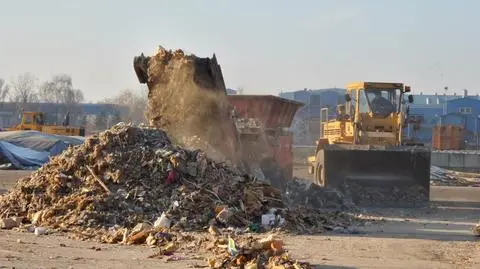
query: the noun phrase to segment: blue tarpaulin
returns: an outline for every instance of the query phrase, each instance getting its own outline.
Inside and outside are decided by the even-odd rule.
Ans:
[[[37,151],[27,148],[16,146],[8,142],[4,141],[0,141],[0,150],[2,155],[15,167],[21,169],[26,169],[30,167],[37,167],[41,166],[45,163],[48,162],[50,153],[47,151],[42,151],[44,152]]]
[[[3,163],[11,163],[16,169],[31,169],[38,168],[50,160],[48,158],[59,154],[71,145],[78,145],[83,143],[83,137],[74,137],[55,135],[50,135],[35,131],[16,131],[12,132],[0,132],[0,156],[3,160]]]

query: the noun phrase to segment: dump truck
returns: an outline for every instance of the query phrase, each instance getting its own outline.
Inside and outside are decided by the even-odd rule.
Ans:
[[[413,95],[405,96],[411,89],[402,83],[380,82],[359,82],[347,85],[345,96],[345,103],[338,105],[336,113],[332,113],[326,108],[320,110],[320,136],[316,143],[315,155],[308,157],[309,167],[309,173],[313,175],[313,181],[318,185],[335,188],[352,198],[353,202],[359,205],[383,205],[387,206],[414,205],[423,205],[429,201],[430,185],[430,148],[416,145],[407,145],[402,138],[402,131],[405,126],[405,121],[408,117],[408,108],[406,103],[413,103]]]
[[[191,54],[187,54],[180,50],[171,51],[159,46],[152,56],[139,55],[133,58],[133,66],[139,82],[148,86],[148,102],[146,115],[151,125],[164,129],[174,139],[180,140],[184,137],[195,136],[208,143],[208,147],[198,146],[208,154],[212,147],[216,152],[210,156],[218,156],[217,151],[227,160],[232,162],[245,171],[271,182],[273,186],[281,189],[285,188],[285,181],[292,177],[293,164],[292,134],[287,129],[291,123],[296,112],[303,104],[278,97],[266,95],[261,96],[227,95],[226,89],[221,68],[214,53],[212,58],[201,58]]]
[[[85,127],[80,127],[70,126],[69,121],[69,114],[66,115],[65,120],[61,125],[52,125],[46,123],[44,113],[35,111],[23,111],[21,121],[19,124],[6,129],[9,131],[32,130],[49,134],[71,136],[85,136]]]
[[[260,173],[266,174],[272,185],[283,189],[286,182],[292,179],[293,175],[293,134],[289,128],[298,109],[304,105],[302,103],[271,95],[230,95],[226,98],[233,107],[233,117],[236,127],[236,135],[239,139],[238,150],[242,152],[242,160],[247,163],[251,170],[255,168],[261,170]]]

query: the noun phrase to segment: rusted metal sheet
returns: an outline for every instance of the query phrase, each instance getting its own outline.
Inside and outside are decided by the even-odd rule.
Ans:
[[[296,112],[304,104],[302,103],[271,95],[229,95],[228,98],[229,102],[234,106],[237,116],[244,118],[257,118],[261,120],[265,126],[265,128],[276,128],[281,127],[286,128],[290,127]]]
[[[464,140],[465,130],[463,126],[449,125],[443,125],[439,126],[434,126],[432,134],[432,145],[433,149],[438,150],[460,150],[464,148]]]
[[[282,169],[286,179],[291,179],[293,175],[293,152],[292,148],[293,140],[293,133],[287,133],[278,137],[278,147],[274,149],[274,153],[275,159],[279,165]]]

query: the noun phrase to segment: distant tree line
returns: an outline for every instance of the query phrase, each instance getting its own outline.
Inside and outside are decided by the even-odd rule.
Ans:
[[[53,75],[51,79],[39,82],[39,78],[28,72],[12,78],[8,83],[5,79],[0,78],[0,109],[5,102],[15,102],[18,107],[18,113],[29,103],[43,102],[48,103],[55,103],[59,108],[56,113],[57,119],[60,115],[64,115],[68,112],[72,113],[77,111],[79,104],[85,101],[84,94],[82,90],[75,87],[71,76],[66,74],[59,74]],[[97,103],[106,103],[120,105],[128,108],[128,113],[109,115],[101,114],[95,117],[88,119],[84,118],[84,124],[90,124],[97,130],[108,128],[112,125],[121,121],[136,123],[141,123],[145,122],[145,118],[144,114],[147,103],[147,91],[145,88],[138,91],[127,89],[112,97],[107,98]]]
[[[120,105],[124,106],[128,108],[128,114],[124,115],[115,115],[116,120],[121,120],[125,122],[131,122],[136,124],[145,122],[145,113],[147,105],[147,95],[148,91],[142,88],[140,91],[135,91],[128,89],[121,92],[117,95],[110,98],[107,98],[100,103],[107,103]]]
[[[39,83],[38,78],[30,73],[26,73],[13,78],[10,82],[6,82],[4,79],[0,78],[0,102],[4,103],[5,101],[16,102],[21,106],[27,103],[40,102],[47,102],[51,103],[64,104],[67,106],[72,106],[84,101],[84,96],[82,90],[74,88],[73,85],[71,76],[64,74],[55,75],[49,80]]]

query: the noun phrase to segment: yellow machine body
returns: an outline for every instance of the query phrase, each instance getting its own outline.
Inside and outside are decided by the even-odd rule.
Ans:
[[[85,136],[85,129],[82,127],[76,127],[64,125],[49,125],[45,124],[45,117],[44,113],[40,112],[33,112],[29,111],[27,112],[23,112],[20,124],[19,124],[7,129],[9,131],[29,130],[33,130],[49,134],[61,135],[70,136]]]
[[[335,118],[331,119],[327,108],[321,109],[321,129],[314,156],[309,156],[309,171],[313,176],[314,182],[322,186],[331,186],[347,192],[357,204],[370,204],[380,203],[384,205],[393,204],[421,204],[429,200],[430,184],[430,151],[427,147],[411,146],[405,146],[402,140],[402,131],[408,111],[405,107],[405,93],[410,92],[410,88],[402,83],[380,82],[356,82],[348,85],[345,94],[345,103],[337,106]],[[413,97],[408,95],[408,102],[413,102]]]

